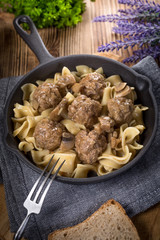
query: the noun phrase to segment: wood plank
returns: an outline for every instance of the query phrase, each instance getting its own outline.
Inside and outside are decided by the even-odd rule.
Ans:
[[[132,220],[138,231],[141,239],[144,240],[160,240],[160,203],[157,204],[146,211],[132,218]]]
[[[8,217],[6,204],[5,199],[5,194],[4,187],[1,183],[0,186],[0,240],[12,240],[14,234],[10,232],[10,226],[9,219]],[[21,239],[24,240],[24,238]]]

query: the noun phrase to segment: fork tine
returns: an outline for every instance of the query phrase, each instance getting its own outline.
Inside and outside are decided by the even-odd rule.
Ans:
[[[36,188],[42,177],[46,171],[52,160],[54,156],[55,155],[53,155],[46,166],[45,167],[39,178],[37,180],[33,186],[27,198],[28,199],[30,199],[34,192]]]
[[[37,199],[39,195],[42,190],[43,187],[47,181],[52,172],[60,159],[59,157],[58,159],[54,164],[50,170],[45,178],[41,184],[41,185],[38,190],[35,196],[33,201],[36,202]],[[49,162],[51,163],[51,162],[53,158],[53,156]]]
[[[61,168],[66,160],[64,160],[54,174],[52,178],[53,179],[52,182],[54,180],[58,173]]]
[[[56,171],[53,175],[51,179],[50,180],[50,181],[47,186],[41,197],[40,201],[39,202],[39,203],[42,207],[43,202],[48,191],[53,181],[57,175],[63,164],[64,164],[65,160],[64,160]]]

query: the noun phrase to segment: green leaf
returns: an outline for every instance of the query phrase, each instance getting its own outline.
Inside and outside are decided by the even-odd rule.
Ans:
[[[0,0],[0,7],[1,7],[3,11],[7,11],[8,12],[16,14],[14,15],[16,16],[24,14],[30,16],[34,22],[37,28],[42,28],[46,27],[55,26],[59,28],[63,28],[67,26],[73,26],[82,21],[82,16],[81,16],[85,10],[86,4],[83,0],[30,0]],[[27,29],[27,24],[23,26]],[[95,0],[90,0],[93,1]]]

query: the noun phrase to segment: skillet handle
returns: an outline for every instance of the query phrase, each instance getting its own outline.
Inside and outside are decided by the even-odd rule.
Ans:
[[[20,15],[14,19],[13,24],[15,28],[18,33],[32,50],[34,52],[40,63],[45,63],[54,59],[54,57],[49,53],[44,44],[33,22],[29,16],[25,15]],[[29,26],[30,30],[30,34],[25,31],[20,25],[22,23],[27,23]]]

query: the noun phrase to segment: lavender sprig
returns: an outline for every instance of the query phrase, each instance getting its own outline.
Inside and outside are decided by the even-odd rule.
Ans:
[[[94,18],[93,21],[94,22],[113,22],[115,23],[120,20],[129,20],[134,22],[135,21],[143,22],[148,21],[154,22],[155,21],[160,21],[160,14],[156,12],[151,13],[147,12],[141,13],[137,11],[138,12],[131,10],[133,11],[122,10],[118,10],[120,13],[120,15],[116,14],[106,15],[99,16]]]
[[[133,7],[133,6],[145,9],[145,10],[148,9],[155,9],[156,11],[157,7],[160,7],[160,5],[155,3],[154,1],[150,2],[147,0],[118,0],[119,5],[120,4],[123,4]]]
[[[98,51],[107,51],[116,49],[118,50],[122,48],[127,49],[129,47],[133,48],[136,44],[139,48],[139,50],[133,52],[133,56],[130,57],[124,60],[124,63],[134,62],[145,57],[149,55],[153,56],[155,58],[160,58],[160,5],[155,3],[154,1],[150,2],[147,0],[118,0],[118,3],[128,5],[130,8],[123,10],[119,10],[119,15],[117,14],[105,15],[94,18],[93,22],[114,22],[117,26],[112,29],[114,33],[118,34],[124,37],[123,41],[119,40],[115,42],[106,43],[105,45],[101,45],[98,49]]]
[[[157,24],[146,23],[145,25],[138,22],[133,23],[126,21],[118,21],[117,23],[117,27],[113,27],[112,29],[115,33],[123,35],[133,36],[135,33],[136,31],[136,34],[143,34],[143,36],[152,35],[152,36],[157,34],[157,32],[160,32],[160,22]]]
[[[129,57],[123,60],[124,63],[128,63],[132,62],[136,63],[138,59],[139,60],[140,60],[144,58],[149,55],[156,59],[159,58],[160,54],[160,47],[158,46],[154,46],[156,47],[145,48],[138,50],[134,51],[132,56]]]

